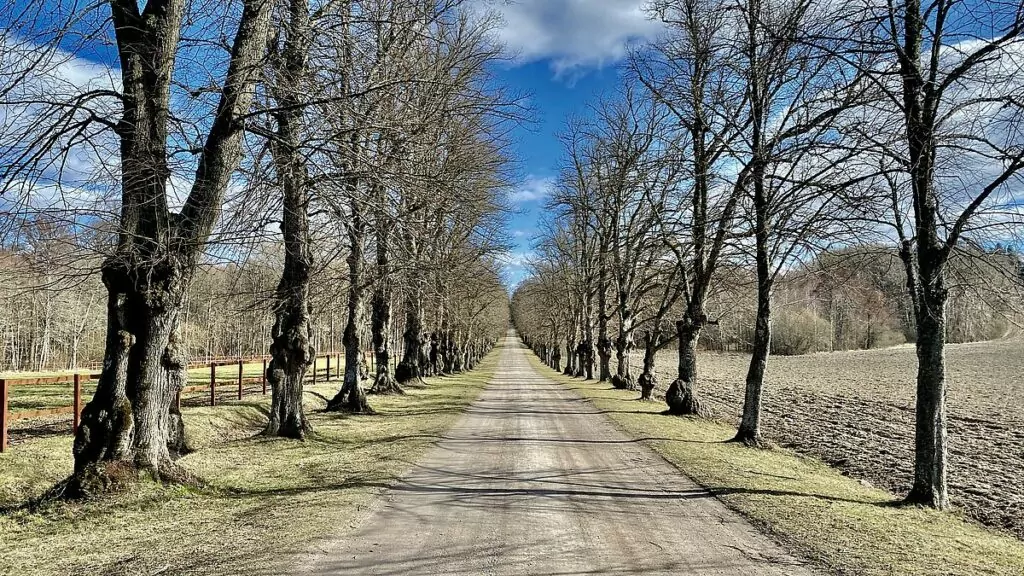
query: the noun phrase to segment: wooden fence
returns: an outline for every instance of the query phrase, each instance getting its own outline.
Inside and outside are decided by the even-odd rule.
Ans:
[[[82,407],[82,383],[100,378],[100,373],[78,373],[62,376],[48,377],[0,378],[0,453],[8,449],[8,431],[10,423],[16,420],[36,418],[55,415],[72,414],[72,432],[77,433]],[[237,378],[233,379],[237,386],[237,400],[243,400],[245,384],[262,383],[262,394],[267,395],[266,373],[268,357],[241,358],[189,364],[188,370],[209,366],[210,373],[208,384],[185,387],[178,393],[175,402],[180,410],[181,395],[209,391],[209,406],[215,406],[217,402],[217,369],[229,366],[238,366]],[[9,390],[15,386],[50,385],[56,384],[73,384],[73,405],[12,412],[9,411]],[[337,377],[341,378],[342,356],[339,352],[314,356],[312,368],[312,384],[317,383],[318,360],[326,359],[325,378],[329,382],[332,376],[331,359],[336,358],[335,369]],[[262,362],[262,370],[259,378],[244,378],[244,365]]]

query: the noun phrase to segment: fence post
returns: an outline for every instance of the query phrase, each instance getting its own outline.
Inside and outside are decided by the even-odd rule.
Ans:
[[[9,418],[8,407],[8,385],[6,379],[0,379],[0,452],[6,451],[8,441],[8,422]]]
[[[240,359],[238,362],[238,401],[242,400],[243,394],[243,360]]]
[[[328,354],[326,358],[326,381],[330,383],[331,375],[331,354]]]
[[[263,359],[262,382],[262,391],[263,395],[267,395],[267,380],[266,376],[267,368],[267,362],[265,358]]]
[[[317,362],[317,358],[314,354],[312,369],[312,384],[314,385],[316,384]]]
[[[73,423],[73,434],[77,434],[80,422],[81,406],[81,381],[80,374],[76,373],[73,377],[74,391],[74,395],[73,408],[74,412]]]
[[[210,368],[210,405],[215,407],[216,403],[216,363],[211,361]]]

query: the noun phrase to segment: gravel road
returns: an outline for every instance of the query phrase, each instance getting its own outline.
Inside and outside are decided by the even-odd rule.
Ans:
[[[577,394],[543,376],[532,367],[519,340],[511,335],[503,340],[499,368],[492,382],[456,425],[371,510],[360,524],[306,558],[301,570],[305,574],[543,575],[626,574],[723,575],[808,575],[812,572],[646,447],[622,435],[611,422]]]

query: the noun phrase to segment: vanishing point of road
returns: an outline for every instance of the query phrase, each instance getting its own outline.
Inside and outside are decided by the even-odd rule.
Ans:
[[[530,352],[512,334],[501,341],[498,371],[481,396],[451,430],[383,498],[359,526],[310,558],[304,573],[327,575],[592,575],[603,574],[742,575],[808,575],[812,572],[643,444],[627,437],[604,415],[576,393],[537,372],[526,357]]]

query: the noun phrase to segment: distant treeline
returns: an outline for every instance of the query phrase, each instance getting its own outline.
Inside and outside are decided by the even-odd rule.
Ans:
[[[914,342],[916,338],[915,320],[899,256],[894,250],[878,246],[865,246],[825,254],[781,277],[776,292],[777,301],[773,324],[772,354],[788,355],[845,350],[878,348]],[[1020,255],[1001,247],[988,251],[976,248],[959,252],[951,259],[947,327],[947,342],[958,343],[997,339],[1018,333],[1021,324],[1020,312],[1022,304],[1011,288],[1014,278],[1024,282]],[[755,280],[750,272],[731,269],[723,272],[724,277],[708,306],[720,321],[709,327],[701,346],[709,350],[751,352],[756,313]]]

